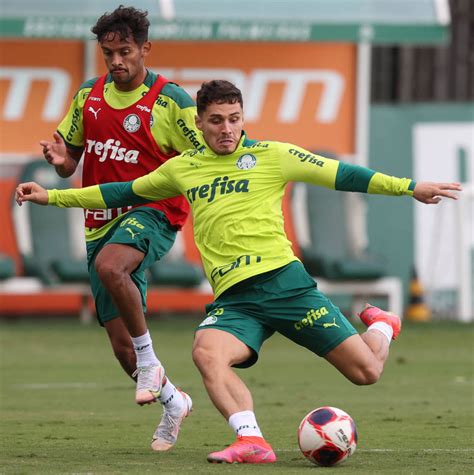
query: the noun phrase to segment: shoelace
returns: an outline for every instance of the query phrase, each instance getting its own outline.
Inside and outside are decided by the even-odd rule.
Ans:
[[[176,440],[176,436],[174,432],[179,425],[178,422],[179,416],[174,416],[169,413],[165,411],[162,419],[155,433],[155,438],[160,438],[172,443]]]
[[[155,371],[156,366],[149,366],[145,367],[141,367],[136,369],[132,376],[133,377],[137,377],[137,389],[149,389],[152,385],[153,378]]]

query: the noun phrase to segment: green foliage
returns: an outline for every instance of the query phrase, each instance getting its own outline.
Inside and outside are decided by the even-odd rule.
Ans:
[[[184,425],[177,447],[168,453],[156,454],[149,449],[150,438],[162,413],[159,405],[139,407],[134,404],[134,385],[123,373],[114,359],[104,330],[94,325],[88,327],[71,320],[2,322],[0,326],[1,422],[0,471],[4,474],[54,473],[137,474],[148,472],[167,474],[211,473],[308,473],[308,469],[323,470],[311,466],[298,451],[296,433],[301,418],[313,408],[323,405],[341,407],[352,415],[359,429],[359,444],[355,455],[336,469],[340,473],[376,474],[471,473],[474,465],[473,388],[473,326],[454,323],[406,325],[399,339],[392,347],[391,355],[382,380],[374,386],[358,387],[351,384],[324,361],[279,336],[274,337],[264,345],[258,365],[248,370],[238,370],[253,391],[257,417],[265,435],[276,451],[279,460],[272,466],[245,466],[211,465],[206,462],[207,453],[221,448],[233,440],[231,430],[210,403],[191,359],[193,330],[199,321],[181,316],[150,322],[155,349],[163,362],[171,379],[192,395],[195,409]]]

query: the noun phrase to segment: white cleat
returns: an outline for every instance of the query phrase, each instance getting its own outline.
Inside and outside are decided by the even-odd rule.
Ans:
[[[155,451],[166,451],[172,448],[176,443],[181,426],[185,418],[189,415],[192,410],[192,400],[190,396],[184,392],[178,389],[179,393],[184,397],[184,406],[182,412],[176,415],[165,409],[161,420],[152,438],[151,448]]]
[[[136,394],[135,400],[137,404],[141,405],[155,403],[161,392],[163,379],[165,375],[164,368],[160,365],[151,365],[149,366],[137,368],[137,370],[132,375],[137,377]]]

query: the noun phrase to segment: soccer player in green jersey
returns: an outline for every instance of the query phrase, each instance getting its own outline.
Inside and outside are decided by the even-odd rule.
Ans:
[[[82,185],[86,186],[116,181],[128,181],[149,173],[180,152],[193,147],[203,148],[202,137],[194,125],[195,105],[190,96],[179,86],[146,69],[145,60],[152,48],[148,38],[149,23],[146,12],[130,7],[121,7],[100,17],[92,29],[97,38],[108,71],[106,75],[86,81],[78,90],[65,117],[54,134],[54,141],[41,140],[44,156],[61,177],[69,177],[75,172],[82,157]],[[99,323],[105,328],[116,357],[127,374],[137,380],[136,403],[147,404],[159,400],[164,408],[164,414],[153,436],[152,449],[159,451],[167,450],[175,444],[181,422],[191,409],[191,399],[186,393],[179,391],[165,375],[163,367],[155,354],[145,320],[147,283],[144,271],[168,252],[189,212],[189,206],[182,196],[134,208],[110,207],[106,211],[89,208],[85,210],[85,231],[88,267]]]
[[[318,290],[314,281],[294,254],[284,231],[281,203],[286,184],[291,181],[302,181],[338,190],[413,197],[422,203],[438,203],[442,197],[457,199],[453,191],[461,190],[458,183],[416,183],[410,179],[393,177],[365,168],[315,155],[293,144],[268,141],[250,141],[243,132],[243,109],[241,92],[228,81],[211,81],[203,84],[197,96],[196,126],[202,131],[207,147],[201,151],[190,150],[172,159],[150,174],[127,183],[112,183],[80,189],[46,190],[35,183],[20,184],[16,189],[17,204],[27,201],[64,207],[107,207],[139,203],[184,194],[193,212],[195,240],[201,254],[206,275],[214,290],[215,301],[207,307],[207,315],[197,329],[193,350],[193,359],[201,374],[209,397],[237,435],[237,440],[225,449],[208,455],[209,462],[246,463],[268,463],[277,460],[273,450],[263,437],[254,413],[251,392],[233,369],[249,367],[256,362],[262,343],[276,331],[324,358],[352,382],[358,385],[374,384],[380,377],[389,351],[390,342],[398,336],[401,326],[399,317],[369,305],[358,315],[368,328],[361,336],[332,302]]]

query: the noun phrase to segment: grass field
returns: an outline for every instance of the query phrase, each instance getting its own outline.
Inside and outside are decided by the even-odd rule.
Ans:
[[[0,474],[42,473],[73,474],[154,473],[169,474],[208,473],[258,473],[305,474],[312,470],[335,470],[339,473],[379,474],[474,473],[473,374],[474,370],[473,327],[454,323],[406,325],[399,340],[394,345],[382,380],[372,387],[357,387],[349,383],[324,361],[278,336],[266,343],[257,366],[240,372],[253,391],[257,416],[263,431],[277,453],[278,462],[270,466],[211,465],[206,462],[206,454],[231,442],[233,437],[230,429],[208,400],[190,355],[196,319],[173,317],[150,323],[156,349],[174,382],[190,392],[194,401],[194,411],[185,424],[177,445],[170,453],[156,454],[149,449],[150,439],[161,413],[159,405],[139,407],[134,404],[134,389],[113,358],[104,331],[95,325],[82,326],[74,320],[1,321],[1,435]],[[331,469],[317,468],[304,459],[297,448],[296,431],[301,418],[310,410],[321,405],[332,405],[348,411],[355,419],[359,433],[359,443],[356,453],[341,466]]]

